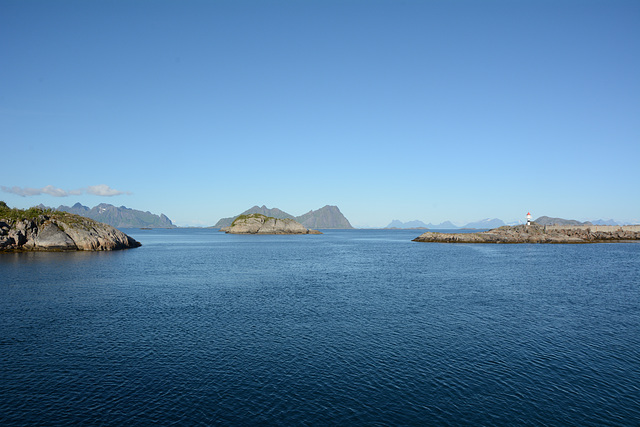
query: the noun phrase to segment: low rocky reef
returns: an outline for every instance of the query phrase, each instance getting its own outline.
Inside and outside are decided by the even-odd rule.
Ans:
[[[0,202],[0,251],[8,252],[27,251],[106,251],[133,248],[141,246],[139,242],[113,227],[87,218],[72,214],[34,208],[26,210],[9,209],[4,202]]]
[[[296,221],[291,219],[281,219],[270,217],[260,214],[251,214],[247,215],[242,215],[235,219],[230,226],[221,228],[220,231],[232,234],[323,234],[316,230],[308,229]]]
[[[640,240],[640,226],[544,226],[533,223],[529,225],[505,226],[483,232],[473,233],[447,233],[427,232],[412,240],[418,242],[463,243],[595,243]]]

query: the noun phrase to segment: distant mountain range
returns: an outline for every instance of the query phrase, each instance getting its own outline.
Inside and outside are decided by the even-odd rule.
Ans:
[[[621,222],[619,222],[612,219],[605,220],[601,219],[598,220],[595,220],[590,222],[594,225],[625,225]]]
[[[590,221],[585,222],[581,222],[576,220],[569,220],[561,218],[555,218],[546,216],[542,216],[533,221],[537,224],[542,225],[593,225]]]
[[[623,222],[610,219],[605,220],[601,219],[583,222],[576,220],[567,219],[550,217],[546,216],[542,216],[537,219],[534,222],[540,225],[610,225],[615,226],[630,225],[635,223],[633,222]]]
[[[390,224],[385,227],[386,228],[411,229],[419,228],[438,229],[455,229],[460,228],[449,221],[446,221],[439,224],[431,224],[433,223],[426,224],[422,221],[416,220],[404,222],[397,220],[393,220]]]
[[[405,222],[403,222],[399,220],[392,220],[392,222],[384,228],[396,228],[400,229],[419,228],[430,228],[428,225],[421,221],[417,220]]]
[[[456,229],[463,228],[486,229],[491,229],[506,225],[502,220],[496,218],[492,219],[485,219],[467,224],[461,227],[457,226],[449,221],[446,221],[439,224],[431,224],[433,223],[425,224],[424,222],[417,220],[407,222],[403,222],[398,220],[393,220],[386,228],[399,228],[403,229],[414,228],[443,229]]]
[[[118,207],[108,204],[103,203],[91,208],[76,202],[72,207],[61,205],[55,210],[68,212],[92,219],[112,226],[118,228],[174,228],[176,227],[167,216],[163,214],[159,215],[132,209],[122,206]]]
[[[490,219],[489,218],[478,221],[469,223],[460,228],[479,229],[491,229],[500,227],[506,225],[503,221],[497,218]]]
[[[319,229],[351,229],[353,228],[347,219],[340,211],[338,207],[329,205],[323,207],[317,210],[312,210],[300,216],[294,216],[276,208],[271,209],[264,206],[255,206],[235,216],[220,219],[213,227],[226,227],[230,226],[234,219],[241,215],[247,215],[257,213],[270,217],[286,219],[293,219],[300,223],[306,228]]]
[[[507,225],[506,223],[501,220],[496,218],[492,219],[486,219],[469,223],[462,226],[457,226],[449,221],[438,224],[425,223],[418,220],[403,222],[398,220],[394,220],[384,228],[408,229],[413,228],[442,229],[492,229]],[[544,216],[537,218],[534,222],[540,225],[625,225],[612,219],[604,220],[602,219],[598,220],[582,222],[574,220]],[[516,225],[517,223],[508,225]]]
[[[163,214],[157,215],[152,213],[128,208],[124,206],[117,207],[110,204],[102,203],[92,208],[77,203],[70,207],[62,205],[55,209],[86,217],[119,228],[172,228],[176,227],[168,217]],[[237,216],[259,213],[269,217],[294,219],[305,227],[313,229],[352,229],[353,227],[337,206],[328,205],[316,210],[312,210],[300,216],[294,216],[277,208],[271,208],[255,206],[233,217],[219,219],[214,227],[228,227]],[[427,223],[417,220],[405,222],[394,220],[384,228],[409,229],[413,228],[440,229],[492,229],[507,225],[499,218],[487,219],[469,223],[462,226],[457,226],[449,221],[442,222],[438,224]],[[604,219],[582,222],[575,220],[542,216],[533,221],[540,225],[624,225],[624,223],[609,219]],[[39,208],[48,208],[41,204]]]
[[[619,222],[612,219],[604,220],[604,219],[582,222],[575,220],[569,220],[561,218],[554,218],[543,216],[533,221],[540,225],[609,225],[618,226],[625,225],[625,223]]]

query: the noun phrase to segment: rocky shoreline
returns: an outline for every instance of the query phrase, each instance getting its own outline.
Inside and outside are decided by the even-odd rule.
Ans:
[[[322,234],[321,232],[307,228],[293,219],[282,219],[270,217],[260,214],[252,214],[248,215],[242,215],[235,219],[230,226],[221,228],[220,231],[230,234]]]
[[[84,217],[64,212],[48,212],[40,210],[21,211],[5,209],[0,215],[0,252],[43,251],[107,251],[133,248],[141,246],[139,242],[113,227]]]
[[[473,233],[450,233],[426,232],[412,240],[416,242],[463,243],[588,243],[615,242],[640,240],[640,226],[544,226],[533,223],[529,225],[505,226],[483,232]]]

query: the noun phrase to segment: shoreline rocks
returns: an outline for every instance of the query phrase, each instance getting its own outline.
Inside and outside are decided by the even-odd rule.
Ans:
[[[312,230],[305,227],[296,221],[291,219],[282,219],[270,217],[260,214],[251,214],[249,215],[242,215],[236,218],[230,226],[221,228],[220,231],[230,234],[323,234],[316,230]]]
[[[414,239],[415,242],[466,243],[562,243],[596,243],[640,240],[640,226],[544,226],[533,223],[531,225],[505,226],[483,232],[473,233],[447,233],[427,232]]]
[[[76,215],[59,212],[41,213],[34,217],[22,218],[0,218],[0,252],[41,251],[106,251],[133,248],[141,246],[139,242],[122,232],[109,225]]]

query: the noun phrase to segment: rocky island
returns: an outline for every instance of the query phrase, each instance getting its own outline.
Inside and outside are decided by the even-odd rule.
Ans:
[[[300,216],[294,216],[277,208],[268,208],[264,205],[260,207],[256,205],[240,214],[233,217],[223,218],[218,221],[213,228],[222,228],[230,226],[237,217],[242,215],[259,214],[279,219],[292,219],[298,222],[307,228],[320,229],[351,229],[353,228],[347,219],[341,212],[337,206],[328,205],[316,210],[312,210]]]
[[[293,219],[284,218],[286,219],[275,218],[255,213],[257,214],[242,215],[236,218],[230,226],[219,229],[225,233],[238,234],[323,234],[316,230],[312,230],[305,227]]]
[[[4,202],[0,202],[0,252],[35,251],[105,251],[134,248],[142,245],[124,233],[109,225],[97,222],[91,219],[64,212],[35,208],[24,210],[9,208]]]
[[[473,233],[447,233],[427,232],[412,240],[418,242],[465,243],[595,243],[640,240],[640,225],[618,226],[570,225],[544,226],[534,223],[529,225],[505,226],[483,232]]]

